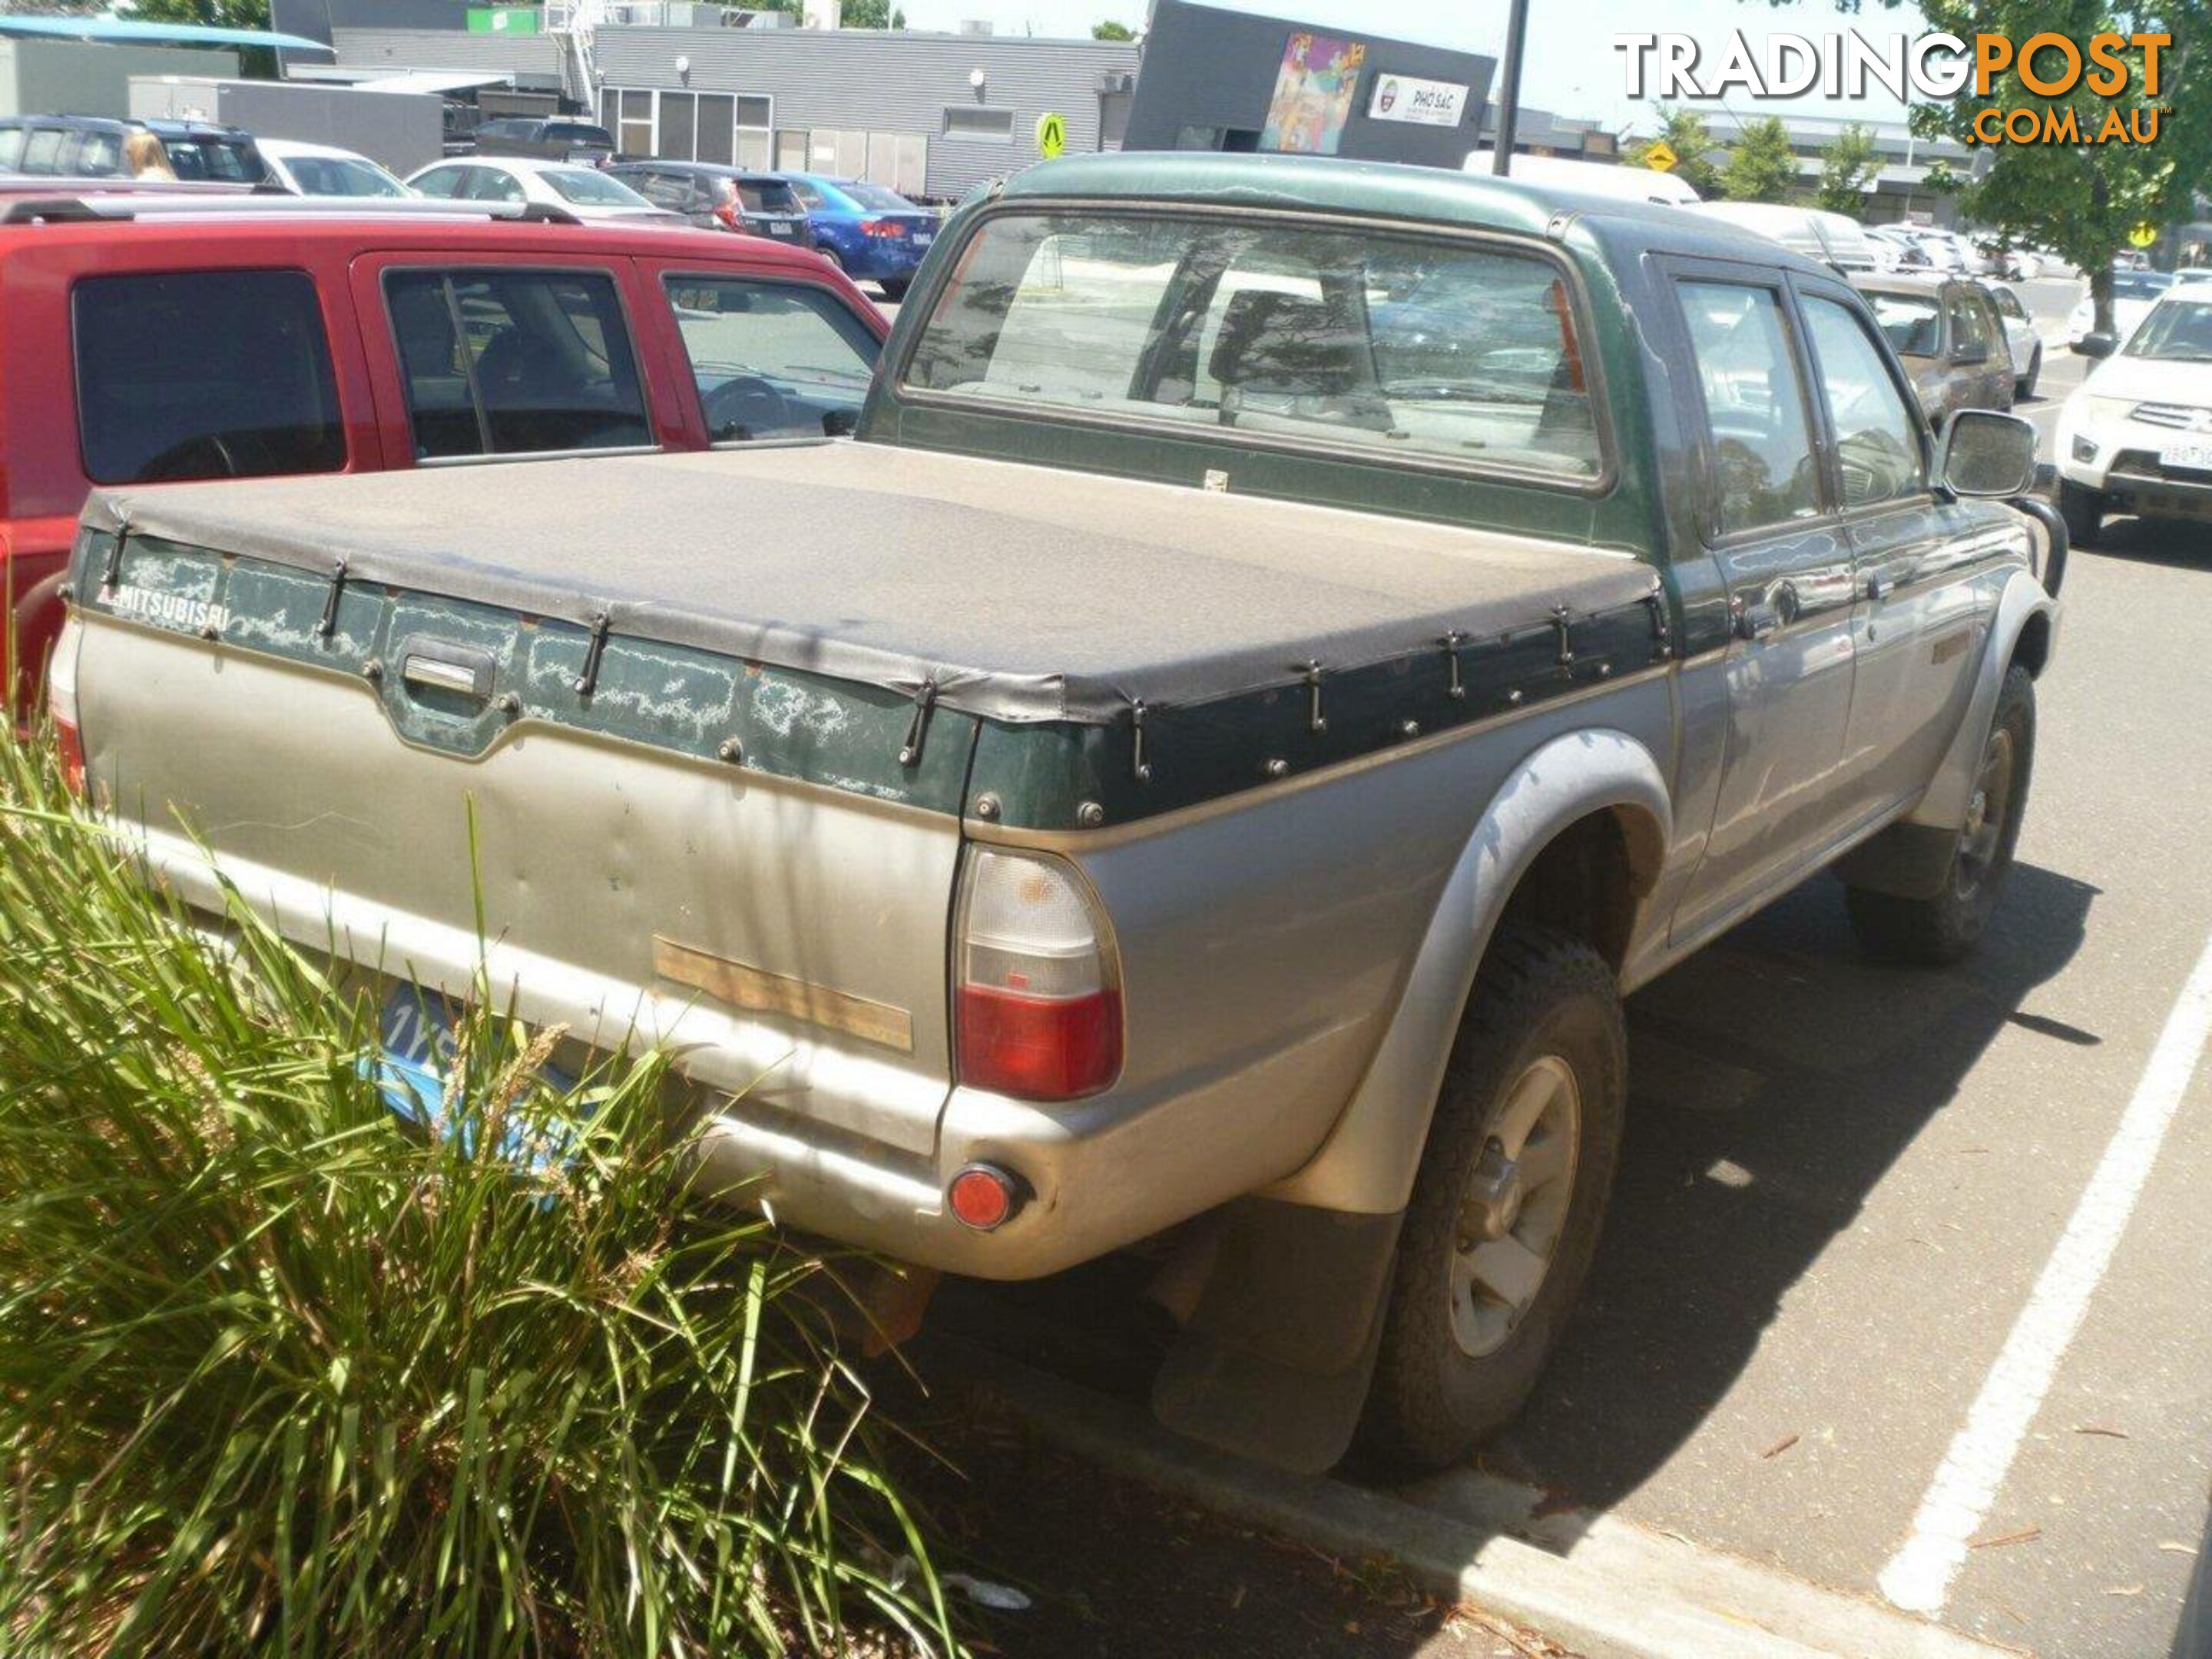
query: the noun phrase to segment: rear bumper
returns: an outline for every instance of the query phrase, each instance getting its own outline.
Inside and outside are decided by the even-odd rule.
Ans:
[[[540,1030],[558,1024],[588,1048],[665,1049],[707,1112],[705,1188],[717,1197],[762,1209],[778,1222],[914,1263],[988,1279],[1045,1276],[1110,1252],[1290,1176],[1317,1151],[1345,1101],[1317,1073],[1310,1044],[1299,1042],[1161,1085],[1047,1107],[946,1085],[853,1048],[809,1041],[699,997],[626,984],[505,943],[349,898],[297,876],[231,857],[215,866],[191,841],[131,824],[153,874],[203,915],[224,913],[224,882],[304,949],[457,996],[468,994],[480,962],[492,1000]],[[1011,1170],[1031,1194],[1018,1213],[991,1233],[974,1232],[951,1216],[944,1194],[954,1174],[980,1161]]]

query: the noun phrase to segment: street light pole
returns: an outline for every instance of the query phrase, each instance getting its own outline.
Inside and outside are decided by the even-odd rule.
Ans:
[[[1498,116],[1493,143],[1493,175],[1508,177],[1517,131],[1518,108],[1523,53],[1529,0],[1510,0],[1509,19],[1498,106]]]

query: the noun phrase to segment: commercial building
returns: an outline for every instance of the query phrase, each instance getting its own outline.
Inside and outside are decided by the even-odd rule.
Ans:
[[[120,115],[130,106],[130,81],[133,76],[235,76],[240,63],[237,52],[204,48],[0,37],[0,116],[60,112]]]

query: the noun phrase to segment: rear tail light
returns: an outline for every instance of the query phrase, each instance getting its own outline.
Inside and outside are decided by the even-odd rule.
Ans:
[[[86,790],[86,761],[79,721],[76,671],[82,624],[73,614],[65,620],[54,645],[48,668],[47,702],[64,783],[71,794],[82,798]]]
[[[733,180],[721,180],[720,196],[713,210],[714,217],[730,230],[742,232],[745,227],[745,217],[741,200]]]
[[[956,1038],[960,1080],[969,1085],[1035,1101],[1065,1101],[1103,1090],[1118,1076],[1123,1054],[1120,974],[1109,932],[1073,867],[1054,858],[980,846],[971,851],[965,867],[956,960]]]
[[[859,228],[862,234],[870,238],[891,239],[902,237],[908,233],[905,225],[898,222],[883,219],[868,219],[861,222]]]

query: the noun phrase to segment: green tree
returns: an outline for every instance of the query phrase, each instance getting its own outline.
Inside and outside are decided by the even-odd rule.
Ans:
[[[845,0],[841,10],[842,27],[854,28],[903,30],[907,25],[904,11],[893,9],[888,0]]]
[[[1127,25],[1117,21],[1107,20],[1095,24],[1091,31],[1093,39],[1100,41],[1128,42],[1135,39],[1134,32]]]
[[[1672,172],[1693,187],[1702,198],[1712,198],[1720,193],[1720,173],[1709,156],[1715,145],[1703,116],[1683,106],[1655,105],[1658,116],[1657,128],[1650,138],[1633,143],[1627,156],[1631,165],[1643,166],[1651,145],[1663,141],[1679,158]]]
[[[1726,199],[1735,202],[1778,204],[1788,200],[1798,186],[1798,168],[1789,131],[1779,118],[1770,116],[1750,122],[1742,130],[1730,154],[1723,175],[1723,191]]]
[[[1927,27],[1966,39],[1990,33],[2021,44],[2044,32],[2056,32],[2080,44],[2098,33],[2170,35],[2173,45],[2159,52],[2160,82],[2155,96],[2147,89],[2143,51],[2131,47],[2123,54],[2131,70],[2126,86],[2109,99],[2091,90],[2085,76],[2061,98],[2038,98],[2010,71],[1993,77],[1988,94],[1978,94],[1971,80],[1956,98],[1914,106],[1911,124],[1921,137],[1951,138],[1971,148],[1975,160],[1963,176],[1949,169],[1931,171],[1930,187],[1956,190],[1961,215],[2013,240],[2052,248],[2088,274],[2098,328],[2112,330],[2111,262],[2138,225],[2162,226],[2193,216],[2197,198],[2212,185],[2212,97],[2189,95],[2212,77],[2197,64],[2212,26],[2212,0],[1922,0]],[[2063,122],[2070,114],[2081,142],[1985,142],[1989,125],[2022,109]],[[2039,68],[2055,69],[2056,54],[2046,53]],[[2155,121],[2155,139],[2135,142]],[[2126,131],[2127,142],[2106,135]]]
[[[1856,218],[1863,216],[1866,191],[1880,171],[1881,161],[1871,131],[1855,123],[1845,128],[1820,153],[1820,167],[1816,191],[1817,205],[1822,209]]]
[[[137,0],[128,8],[128,15],[135,21],[246,28],[268,28],[270,24],[270,0]]]

